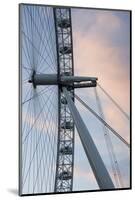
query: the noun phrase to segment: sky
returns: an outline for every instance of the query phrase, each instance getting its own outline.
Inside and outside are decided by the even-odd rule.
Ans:
[[[114,11],[87,9],[72,9],[73,44],[75,75],[98,77],[98,82],[116,101],[129,116],[130,108],[130,16],[129,12]],[[76,145],[75,151],[78,155],[75,159],[76,166],[75,171],[75,175],[74,188],[82,190],[91,188],[96,189],[98,188],[97,184],[90,168],[82,148],[77,133],[76,134]],[[129,142],[130,136],[129,122],[109,100],[105,96],[97,87],[97,91],[100,97],[101,102],[106,121]],[[106,147],[105,141],[102,130],[101,124],[92,116],[76,101],[76,104],[86,125],[90,132],[98,148],[101,155],[109,170],[110,170],[109,158]],[[123,177],[124,186],[129,186],[129,150],[110,133],[114,148],[114,149]],[[93,89],[79,89],[76,93],[92,107],[98,112]]]
[[[85,10],[74,10],[72,13],[73,29],[74,47],[74,51],[75,73],[77,74],[94,76],[98,77],[98,82],[103,84],[102,85],[113,97],[117,98],[116,100],[120,103],[124,110],[129,111],[129,78],[130,69],[129,65],[130,63],[129,55],[130,45],[129,17],[129,13],[125,12],[106,11],[100,10],[97,11],[93,10]],[[127,101],[123,101],[124,98]]]

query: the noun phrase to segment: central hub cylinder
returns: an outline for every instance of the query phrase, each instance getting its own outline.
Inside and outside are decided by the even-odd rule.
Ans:
[[[92,87],[96,86],[96,84],[97,78],[95,77],[88,77],[74,76],[70,76],[62,75],[58,78],[57,74],[39,74],[33,73],[32,78],[33,79],[28,82],[33,83],[34,87],[36,87],[38,85],[57,85],[70,86],[74,84],[75,87],[80,87],[78,86],[86,87],[84,86]],[[84,83],[85,81],[85,85]]]
[[[58,83],[58,79],[56,74],[35,74],[34,76],[34,80],[33,80],[35,85],[57,85]]]

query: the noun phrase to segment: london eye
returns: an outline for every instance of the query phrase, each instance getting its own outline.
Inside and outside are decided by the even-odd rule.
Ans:
[[[129,178],[130,174],[129,166],[130,164],[130,142],[113,127],[106,119],[100,98],[100,92],[109,99],[123,117],[127,127],[130,123],[130,117],[125,111],[100,84],[99,77],[93,76],[79,76],[75,74],[76,67],[74,63],[74,37],[73,39],[74,28],[72,20],[72,13],[74,9],[68,7],[64,7],[24,4],[20,4],[19,8],[20,18],[20,36],[20,61],[19,65],[20,75],[20,122],[19,145],[19,195],[54,193],[62,193],[83,190],[111,190],[130,187],[130,180],[124,183],[124,172]],[[81,161],[81,156],[87,162],[95,184],[93,187],[88,186],[77,189],[78,179],[81,183],[81,179],[76,177],[77,171],[77,165],[83,165],[83,161]],[[107,152],[106,157],[102,157],[102,152],[103,145],[100,146],[96,145],[96,140],[86,124],[92,121],[94,117],[100,128],[99,131],[103,132],[104,144]],[[81,115],[81,111],[77,107],[80,103],[93,118],[86,122]],[[82,90],[87,92],[88,90],[93,92],[91,95],[95,103],[92,107],[81,93]],[[128,160],[126,165],[123,160],[119,159],[115,152],[115,144],[123,148],[124,159]],[[78,144],[81,145],[82,150],[79,151],[79,157],[77,153]],[[127,134],[130,139],[130,127]],[[123,173],[122,168],[123,162],[125,167]],[[107,167],[105,163],[110,163]],[[94,122],[91,126],[95,126]],[[80,157],[79,161],[76,160]]]

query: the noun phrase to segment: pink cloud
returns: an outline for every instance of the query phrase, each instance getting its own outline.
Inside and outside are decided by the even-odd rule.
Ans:
[[[78,31],[74,32],[74,57],[75,73],[78,75],[90,76],[94,76],[98,77],[99,82],[111,95],[123,108],[127,112],[129,112],[129,90],[130,92],[129,83],[129,66],[123,62],[125,55],[126,50],[119,46],[114,46],[110,43],[111,39],[106,37],[106,26],[110,26],[108,28],[111,32],[115,30],[115,32],[120,28],[121,22],[117,16],[107,13],[101,13],[96,16],[96,22],[88,32],[84,35]]]
[[[113,43],[113,39],[117,38],[117,33],[122,31],[121,30],[124,22],[121,21],[120,18],[110,12],[100,12],[94,16],[95,19],[93,20],[93,11],[91,11],[90,15],[84,13],[82,18],[77,22],[78,19],[73,19],[73,25],[78,24],[73,33],[74,43],[73,42],[74,50],[74,58],[75,74],[85,76],[94,76],[98,77],[98,81],[101,85],[117,102],[129,115],[130,96],[129,73],[130,68],[129,64],[129,60],[127,60],[129,53],[129,46],[119,45]],[[109,102],[101,92],[100,95],[103,106],[103,110],[105,114],[107,122],[120,134],[128,141],[130,132],[129,127],[129,121],[122,116],[111,102]],[[113,140],[115,152],[118,157],[118,161],[124,158],[127,160],[124,165],[128,166],[129,154],[129,149],[125,148],[123,150],[123,146]],[[90,92],[84,91],[84,95],[82,91],[80,96],[82,96],[85,100],[85,95],[90,97],[92,101],[88,101],[90,106],[93,99],[93,95],[91,96]],[[104,137],[102,141],[94,138],[96,143],[99,146],[104,143]],[[105,149],[100,149],[103,157],[108,156]],[[79,105],[79,109],[82,112],[86,111]],[[128,177],[128,172],[125,170],[127,175]],[[127,185],[130,184],[124,181]],[[124,168],[122,165],[121,168]],[[90,21],[90,23],[86,22]]]
[[[106,121],[117,131],[118,131],[118,132],[125,140],[129,142],[130,137],[129,133],[130,133],[129,121],[123,117],[121,117],[117,110],[109,104],[105,106],[104,112],[106,117]]]
[[[81,183],[84,185],[84,183],[86,184],[88,189],[99,189],[99,188],[93,173],[92,170],[89,169],[87,170],[75,165],[74,168],[74,180],[77,180],[73,182],[77,182],[80,183],[79,185],[79,189],[81,189]],[[85,191],[86,187],[85,189],[83,185],[82,189],[84,189]]]

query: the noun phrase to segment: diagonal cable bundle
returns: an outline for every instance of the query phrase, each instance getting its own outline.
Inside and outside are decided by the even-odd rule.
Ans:
[[[119,166],[119,164],[116,157],[113,146],[110,135],[109,131],[103,124],[103,131],[106,144],[109,155],[110,160],[113,174],[115,182],[116,182],[117,187],[124,187],[124,186],[121,173]],[[97,90],[98,89],[94,88],[95,95],[98,108],[100,116],[105,120],[105,118],[102,107],[99,95],[98,96]]]
[[[106,122],[105,121],[105,120],[100,117],[93,109],[89,106],[79,97],[75,94],[75,98],[86,108],[101,122],[102,123],[117,137],[129,148],[130,148],[130,144],[116,131]]]

